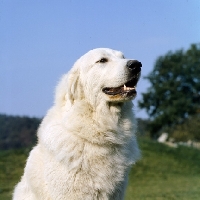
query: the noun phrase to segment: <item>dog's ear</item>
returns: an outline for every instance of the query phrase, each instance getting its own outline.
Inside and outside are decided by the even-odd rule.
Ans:
[[[81,90],[80,92],[81,86],[79,76],[80,76],[78,68],[74,67],[73,67],[69,73],[68,75],[67,82],[67,92],[65,96],[65,99],[70,101],[71,104],[73,104],[74,100],[78,99],[80,98],[80,94]]]
[[[74,102],[74,100],[80,98],[81,93],[80,88],[79,74],[79,70],[77,68],[73,67],[70,71],[61,78],[61,80],[56,89],[55,102],[55,104],[61,107],[65,106],[67,104],[71,104],[71,106]]]

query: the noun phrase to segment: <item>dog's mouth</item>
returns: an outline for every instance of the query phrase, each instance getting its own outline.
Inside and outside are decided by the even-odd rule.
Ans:
[[[118,87],[106,87],[102,89],[104,90],[102,90],[105,94],[110,95],[119,95],[127,97],[131,96],[135,96],[137,94],[136,90],[136,86],[139,79],[139,75],[135,76],[137,77],[134,77],[129,81],[122,85]]]

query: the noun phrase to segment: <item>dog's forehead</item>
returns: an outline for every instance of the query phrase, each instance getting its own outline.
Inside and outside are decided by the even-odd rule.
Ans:
[[[94,49],[88,52],[86,55],[88,55],[88,56],[93,58],[96,59],[103,57],[110,58],[114,57],[123,58],[124,56],[122,52],[115,50],[107,48],[96,48],[98,49]]]

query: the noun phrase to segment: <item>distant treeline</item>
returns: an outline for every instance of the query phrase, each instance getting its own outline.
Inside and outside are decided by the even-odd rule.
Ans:
[[[24,116],[11,116],[3,114],[0,114],[0,149],[9,149],[24,148],[33,146],[36,142],[37,140],[36,133],[39,125],[41,121],[41,119],[37,118],[32,118]]]
[[[37,130],[42,119],[37,118],[33,118],[25,116],[13,116],[2,114],[0,114],[0,148],[1,150],[25,148],[34,146],[36,144],[37,140]],[[148,121],[142,119],[138,119],[138,135],[144,135],[146,132]]]

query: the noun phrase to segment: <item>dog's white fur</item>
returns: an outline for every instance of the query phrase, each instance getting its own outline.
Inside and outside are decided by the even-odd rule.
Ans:
[[[123,199],[129,170],[131,166],[139,158],[139,152],[135,134],[136,126],[132,109],[132,102],[127,98],[119,96],[112,98],[101,91],[103,87],[118,87],[128,81],[128,72],[126,68],[127,59],[124,59],[122,53],[114,50],[101,48],[92,50],[80,58],[74,65],[68,74],[64,75],[56,89],[55,104],[48,112],[41,124],[38,131],[38,144],[30,153],[21,182],[16,186],[13,199],[16,200],[119,200]],[[106,56],[109,60],[105,63],[96,62]]]

